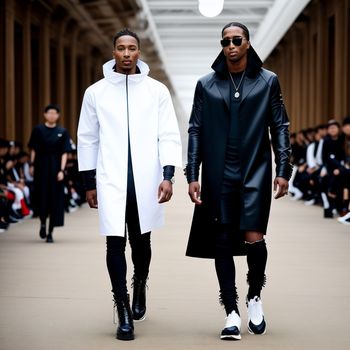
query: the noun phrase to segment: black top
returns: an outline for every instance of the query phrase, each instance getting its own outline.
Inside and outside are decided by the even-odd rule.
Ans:
[[[34,200],[36,209],[42,221],[50,215],[50,226],[63,226],[64,222],[64,181],[58,181],[57,175],[61,168],[61,162],[62,154],[71,151],[70,137],[66,129],[59,126],[51,128],[43,124],[39,124],[33,129],[28,146],[35,151],[34,170],[35,196]]]
[[[41,124],[34,127],[28,145],[29,148],[33,149],[36,153],[36,157],[42,155],[56,155],[60,156],[64,153],[70,152],[71,148],[70,139],[67,130],[60,126],[56,126],[52,128],[48,127],[44,124]]]
[[[241,100],[242,91],[242,87],[244,83],[244,76],[241,83],[243,72],[238,73],[230,73],[238,90],[236,90],[232,83],[231,78],[229,78],[230,82],[230,126],[228,138],[227,137],[226,153],[224,169],[224,176],[223,186],[227,187],[231,182],[231,186],[240,181],[240,167],[239,150],[240,138],[239,123],[238,114],[239,104]],[[234,96],[236,91],[240,92],[238,97]]]

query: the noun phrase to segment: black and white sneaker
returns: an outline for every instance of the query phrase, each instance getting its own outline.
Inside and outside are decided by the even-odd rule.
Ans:
[[[241,319],[239,315],[234,311],[233,311],[227,316],[226,321],[225,328],[222,330],[220,338],[223,340],[240,340],[241,338],[240,330],[241,328]]]
[[[247,300],[248,314],[248,332],[251,334],[261,335],[266,333],[266,323],[264,317],[261,299],[257,296],[255,296],[255,297],[249,300]]]

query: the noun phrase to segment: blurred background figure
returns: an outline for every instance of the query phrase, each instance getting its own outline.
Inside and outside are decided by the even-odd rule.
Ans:
[[[39,234],[42,239],[46,238],[46,242],[51,243],[54,241],[52,236],[54,227],[60,226],[64,226],[64,185],[65,169],[67,161],[67,154],[71,149],[70,138],[66,129],[57,125],[59,117],[60,110],[57,105],[49,105],[45,107],[44,114],[45,122],[33,128],[28,146],[31,150],[31,163],[30,172],[34,177],[35,197],[35,207],[40,218],[40,229]],[[47,233],[46,223],[48,217],[49,219],[49,227]]]

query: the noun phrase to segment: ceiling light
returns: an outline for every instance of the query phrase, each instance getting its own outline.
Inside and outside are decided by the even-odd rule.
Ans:
[[[198,0],[199,2],[199,11],[203,16],[208,17],[213,17],[217,16],[222,12],[224,3],[224,0]]]

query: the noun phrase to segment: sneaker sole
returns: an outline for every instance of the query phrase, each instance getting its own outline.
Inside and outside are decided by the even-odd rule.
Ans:
[[[136,322],[141,322],[145,320],[146,318],[146,313],[142,318],[138,319],[133,319],[135,323]]]
[[[128,335],[126,336],[122,335],[118,335],[117,334],[116,339],[124,341],[128,341],[133,340],[135,339],[134,335]]]
[[[241,340],[241,336],[240,334],[238,335],[221,335],[220,338],[222,340]]]

